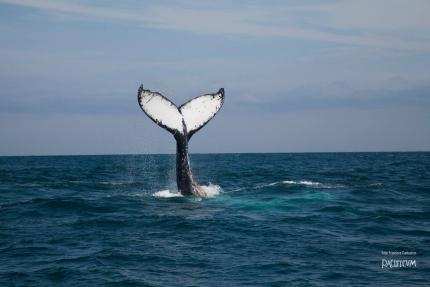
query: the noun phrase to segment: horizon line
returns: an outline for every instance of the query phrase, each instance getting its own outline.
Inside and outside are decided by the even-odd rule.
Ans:
[[[203,152],[199,152],[189,153],[192,155],[212,155],[235,154],[311,154],[334,153],[429,153],[430,150],[388,150],[386,151],[302,151],[280,152],[221,152],[217,153],[209,152],[205,153]],[[116,154],[50,154],[42,155],[44,154],[24,155],[0,155],[0,159],[2,157],[59,157],[98,156],[131,156],[154,155],[171,155],[173,156],[177,153],[118,153]]]

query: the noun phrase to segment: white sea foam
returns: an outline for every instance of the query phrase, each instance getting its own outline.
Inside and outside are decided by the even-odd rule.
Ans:
[[[299,184],[314,186],[318,186],[322,184],[318,182],[306,181],[299,181]]]
[[[163,198],[181,197],[183,197],[184,196],[180,193],[176,191],[164,190],[160,190],[162,191],[155,192],[153,195],[153,196]]]
[[[273,186],[277,185],[281,182],[272,182],[274,183],[263,184],[259,184],[254,187],[255,189],[259,189]]]
[[[220,194],[222,191],[221,187],[218,185],[214,185],[216,184],[208,183],[210,184],[206,186],[204,185],[200,186],[206,194],[206,197],[213,197]]]
[[[273,183],[258,184],[252,188],[257,189],[263,189],[269,187],[276,186],[282,184],[290,185],[305,186],[316,188],[323,188],[327,189],[343,187],[342,185],[336,184],[328,184],[317,182],[306,180],[295,181],[291,180],[284,180],[286,181],[272,182]],[[241,189],[232,190],[235,191],[244,189],[246,188],[239,188]]]
[[[217,185],[210,183],[208,184],[210,185],[202,185],[200,186],[206,194],[206,197],[213,197],[219,195],[222,191],[221,187]],[[162,198],[183,197],[183,195],[177,191],[163,190],[156,192],[152,195],[160,198]]]
[[[323,183],[306,180],[295,181],[289,180],[285,180],[287,181],[282,181],[282,183],[290,185],[302,185],[310,187],[319,188],[331,189],[334,188],[340,188],[344,187],[343,185],[339,184],[333,184]]]
[[[309,186],[319,186],[322,184],[318,182],[316,182],[303,180],[299,181],[295,181],[287,180],[285,181],[283,181],[283,183],[288,184],[304,185]]]
[[[294,181],[292,181],[286,180],[288,181],[283,181],[283,183],[288,184],[295,184],[298,182]]]

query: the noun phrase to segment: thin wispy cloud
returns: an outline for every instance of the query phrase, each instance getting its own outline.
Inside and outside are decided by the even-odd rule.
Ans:
[[[282,37],[369,47],[409,50],[430,51],[430,22],[429,18],[430,10],[429,2],[424,0],[406,1],[397,0],[391,1],[347,1],[319,3],[307,2],[296,2],[285,4],[265,5],[247,4],[216,8],[212,7],[192,6],[187,2],[181,5],[177,4],[168,6],[155,3],[147,5],[133,4],[104,7],[82,2],[39,0],[0,0],[1,3],[39,9],[50,13],[77,17],[94,18],[110,21],[126,21],[152,28],[206,34],[244,35],[255,37]]]

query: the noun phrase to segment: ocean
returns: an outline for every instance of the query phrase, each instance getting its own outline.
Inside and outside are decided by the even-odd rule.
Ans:
[[[207,198],[181,197],[175,190],[175,155],[56,156],[36,157],[0,157],[0,286],[322,286],[430,286],[430,153],[334,153],[258,154],[190,154],[194,177],[211,193]]]

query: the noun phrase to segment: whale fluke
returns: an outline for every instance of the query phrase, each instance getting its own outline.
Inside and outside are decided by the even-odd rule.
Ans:
[[[188,154],[188,142],[191,137],[195,133],[208,123],[216,114],[222,106],[224,102],[224,89],[222,88],[216,93],[212,94],[208,94],[196,97],[183,104],[178,108],[175,104],[158,92],[154,92],[144,89],[142,84],[138,91],[138,103],[146,115],[158,125],[173,134],[177,143],[177,158],[176,169],[178,190],[185,195],[205,195],[203,190],[197,184],[192,177]]]
[[[188,134],[188,138],[191,138],[192,135],[206,125],[216,114],[219,110],[223,104],[224,100],[224,90],[222,87],[217,93],[213,94],[209,94],[201,96],[194,98],[180,106],[179,109],[184,119],[185,124]]]

